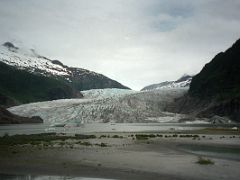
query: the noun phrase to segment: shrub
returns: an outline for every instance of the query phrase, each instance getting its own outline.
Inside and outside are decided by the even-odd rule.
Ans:
[[[200,156],[198,160],[199,161],[195,162],[201,165],[212,165],[215,163],[211,160],[206,158],[201,157]]]
[[[88,142],[81,142],[81,145],[90,146],[92,146],[92,144]]]
[[[107,147],[107,144],[105,143],[101,143],[100,146],[103,147]]]
[[[146,135],[141,134],[137,134],[135,135],[137,140],[148,140],[148,136]]]
[[[107,138],[107,136],[106,135],[102,135],[98,138]]]
[[[173,137],[175,137],[175,138],[179,136],[176,134],[174,134]]]
[[[113,135],[112,138],[123,138],[123,136],[115,135]]]
[[[93,139],[97,138],[96,135],[87,135],[79,134],[75,134],[75,137],[78,139]]]

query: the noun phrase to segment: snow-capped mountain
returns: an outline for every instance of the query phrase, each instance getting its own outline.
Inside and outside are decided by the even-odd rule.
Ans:
[[[184,88],[189,88],[189,86],[191,82],[193,76],[187,75],[186,74],[182,76],[182,77],[175,81],[167,81],[156,84],[153,84],[145,87],[140,91],[147,91],[161,89],[166,89],[177,88],[181,88],[186,87]]]
[[[64,67],[58,64],[55,64],[54,62],[47,58],[39,55],[33,49],[27,50],[29,49],[21,49],[15,46],[11,43],[7,42],[0,46],[0,61],[1,61],[9,65],[17,67],[17,68],[26,70],[33,73],[39,73],[43,75],[51,75],[70,76],[71,72]]]
[[[81,98],[82,96],[79,90],[78,90],[68,83],[56,78],[50,77],[28,72],[29,71],[19,69],[13,66],[8,65],[0,61],[0,106],[7,107],[26,103],[43,101],[60,99],[69,98]]]
[[[150,91],[138,92],[130,90],[114,89],[91,90],[83,92],[85,98],[79,99],[67,99],[27,104],[9,108],[8,110],[16,114],[28,117],[39,116],[43,119],[45,124],[57,124],[61,123],[68,124],[76,124],[98,122],[147,122],[178,122],[178,120],[185,117],[184,115],[166,112],[165,111],[166,106],[174,101],[174,98],[180,97],[187,92],[185,88],[179,88],[177,89],[173,89],[167,90],[163,89],[154,91]]]
[[[45,57],[40,55],[33,49],[26,49],[15,46],[12,42],[7,42],[0,46],[0,61],[1,61],[11,66],[13,66],[19,69],[25,70],[31,73],[40,74],[45,76],[52,77],[64,80],[68,83],[72,84],[76,89],[80,90],[84,90],[104,88],[114,88],[129,89],[128,87],[124,86],[116,81],[109,78],[101,74],[95,73],[95,72],[80,68],[69,67],[65,65],[63,65],[60,61],[56,60],[51,60]]]

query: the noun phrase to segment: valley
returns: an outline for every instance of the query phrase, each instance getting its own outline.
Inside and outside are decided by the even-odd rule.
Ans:
[[[0,180],[239,180],[240,174],[240,27],[240,0],[211,0],[198,1],[184,0],[179,1],[157,0],[37,0],[0,0]]]

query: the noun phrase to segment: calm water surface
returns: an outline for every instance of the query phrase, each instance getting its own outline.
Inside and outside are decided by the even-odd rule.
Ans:
[[[10,175],[0,174],[0,179],[3,180],[109,180],[111,179],[94,178],[80,177],[73,177],[57,176],[44,176],[28,175]],[[114,180],[112,178],[111,180]]]

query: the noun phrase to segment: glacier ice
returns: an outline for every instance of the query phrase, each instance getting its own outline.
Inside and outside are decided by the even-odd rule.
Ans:
[[[176,98],[182,96],[187,90],[187,88],[180,88],[178,89],[164,89],[152,91],[145,91],[141,92],[129,90],[115,89],[101,89],[84,91],[85,98],[81,99],[66,99],[34,103],[26,104],[9,108],[10,112],[23,116],[39,116],[44,119],[44,123],[50,124],[59,123],[77,123],[110,122],[124,123],[137,122],[175,122],[184,115],[180,115],[172,113],[164,112],[165,107]]]

